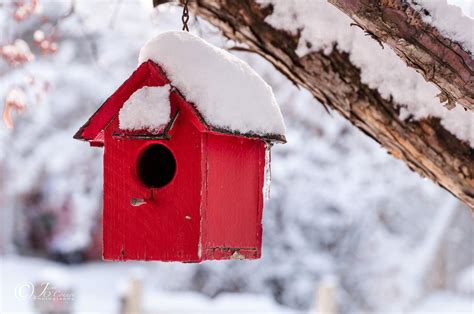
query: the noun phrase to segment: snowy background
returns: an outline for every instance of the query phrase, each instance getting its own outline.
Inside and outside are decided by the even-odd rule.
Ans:
[[[163,31],[181,29],[181,8],[166,4],[153,12],[150,0],[84,1],[41,0],[41,10],[19,12],[15,1],[0,1],[0,99],[13,99],[14,109],[24,106],[21,116],[13,109],[13,129],[0,125],[0,312],[33,311],[34,301],[18,294],[18,288],[27,283],[45,281],[72,291],[74,311],[117,312],[120,307],[119,296],[130,278],[142,278],[144,289],[143,307],[148,311],[201,312],[276,312],[311,311],[318,308],[318,291],[328,288],[335,292],[340,312],[474,312],[474,221],[469,211],[445,190],[411,172],[405,165],[387,154],[381,147],[334,113],[328,115],[307,91],[297,89],[260,57],[243,53],[235,53],[250,64],[273,88],[287,124],[287,143],[273,148],[271,199],[265,204],[263,257],[257,261],[206,262],[200,265],[169,263],[105,263],[100,261],[101,242],[102,152],[72,138],[75,132],[99,106],[135,69],[140,48],[150,38]],[[203,21],[192,19],[191,31],[220,47],[230,48],[234,45]],[[473,2],[457,0],[466,15],[473,15]],[[18,40],[15,47],[20,54],[15,59],[6,47]]]

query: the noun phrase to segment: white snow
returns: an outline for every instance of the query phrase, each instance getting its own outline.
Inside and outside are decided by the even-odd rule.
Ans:
[[[349,313],[387,313],[403,307],[399,312],[409,313],[413,305],[407,295],[429,295],[417,278],[409,280],[413,274],[406,271],[419,255],[415,253],[425,245],[441,210],[453,202],[453,195],[427,180],[422,180],[403,163],[388,155],[380,146],[338,115],[328,116],[308,91],[296,88],[270,64],[257,55],[233,51],[247,62],[272,86],[286,120],[288,144],[272,147],[272,199],[264,204],[263,258],[252,262],[218,261],[199,264],[163,263],[90,263],[68,266],[47,261],[16,256],[0,257],[0,312],[32,312],[32,301],[15,298],[14,291],[17,286],[34,280],[43,268],[59,268],[67,272],[73,285],[74,312],[118,313],[119,282],[129,279],[131,268],[146,267],[144,279],[144,308],[146,312],[187,313],[200,309],[206,313],[224,313],[243,304],[260,313],[269,307],[259,307],[247,297],[222,292],[232,289],[248,293],[258,293],[263,302],[273,303],[273,298],[294,309],[306,310],[314,300],[318,280],[332,273],[340,279],[340,310]],[[29,103],[24,113],[15,120],[16,126],[11,132],[0,125],[0,204],[0,252],[3,241],[19,252],[29,252],[28,237],[37,231],[40,222],[54,214],[54,241],[45,240],[48,253],[84,250],[84,238],[94,244],[88,247],[101,249],[100,240],[94,235],[100,222],[102,203],[102,152],[70,138],[78,128],[136,67],[136,58],[142,44],[156,32],[180,28],[182,7],[164,4],[156,11],[156,25],[152,25],[138,1],[97,1],[93,7],[85,1],[76,1],[77,18],[66,19],[60,25],[60,46],[57,55],[37,58],[21,67],[10,68],[1,61],[0,94],[3,100],[13,86],[24,87],[24,75],[35,75],[36,82],[49,81],[51,88],[41,103],[33,101],[40,84],[24,88]],[[456,223],[445,238],[457,238],[448,246],[456,258],[449,261],[472,263],[473,229],[469,209],[462,207],[456,212]],[[450,290],[453,298],[434,294],[432,301],[420,303],[425,313],[432,313],[424,306],[430,304],[450,311],[472,301],[472,295]],[[0,25],[30,43],[38,23],[10,25],[9,10],[0,10]],[[221,47],[230,43],[201,19],[198,24],[191,19],[191,30],[202,33],[206,39]],[[44,11],[51,21],[68,11],[69,2],[43,0]],[[451,283],[468,264],[448,268],[447,278]],[[118,49],[117,37],[126,49]],[[115,24],[110,23],[117,6]],[[99,48],[94,58],[92,44]],[[57,69],[69,69],[67,75]]]
[[[461,292],[466,294],[470,294],[474,295],[474,265],[472,265],[464,270],[459,274],[457,279],[456,282],[456,289]]]
[[[162,67],[171,81],[184,95],[188,101],[192,102],[208,124],[220,128],[241,133],[254,133],[260,135],[284,135],[285,128],[282,116],[271,88],[248,64],[224,50],[216,47],[196,36],[186,32],[174,31],[160,34],[145,44],[140,53],[139,64],[151,59]]]
[[[452,5],[454,5],[460,7],[464,15],[474,18],[474,0],[448,0],[448,3]]]
[[[22,90],[18,88],[12,88],[14,89],[10,90],[5,99],[5,103],[10,103],[14,104],[14,106],[21,109],[25,107],[27,100],[26,102],[27,97],[23,90]]]
[[[462,314],[460,313],[468,314],[472,314],[474,311],[474,302],[468,297],[464,297],[464,298],[446,291],[438,291],[430,295],[424,300],[414,309],[409,313],[414,314],[420,314],[435,313],[444,314],[448,313],[455,314]]]
[[[41,282],[48,283],[52,284],[55,288],[62,289],[68,289],[72,287],[73,283],[68,272],[67,272],[65,268],[51,266],[53,267],[45,267],[40,270],[36,275],[37,276],[30,279],[34,279],[34,282]]]
[[[45,35],[43,31],[41,30],[36,30],[33,35],[33,37],[36,42],[40,42],[44,40],[45,39]]]
[[[166,125],[170,119],[170,102],[169,98],[170,92],[170,84],[159,87],[154,86],[152,87],[146,86],[134,92],[124,104],[119,113],[119,128],[125,130],[140,130],[145,129],[157,131]]]
[[[264,181],[263,192],[264,200],[270,200],[271,184],[271,146],[270,144],[266,144],[265,151],[265,155],[264,176]]]
[[[429,13],[428,15],[421,13],[425,22],[435,27],[445,36],[454,40],[455,41],[460,43],[464,48],[472,53],[474,52],[474,19],[464,14],[462,10],[459,6],[449,4],[447,0],[411,0],[412,6],[418,10],[426,9]]]
[[[33,299],[30,295],[31,291],[36,296],[40,294],[44,286],[37,290],[28,284],[37,282],[48,283],[58,289],[70,289],[69,295],[72,300],[72,309],[74,313],[118,313],[120,309],[120,297],[126,290],[131,278],[137,278],[134,274],[137,270],[146,273],[148,277],[138,278],[143,285],[142,306],[145,313],[219,313],[233,312],[244,313],[298,313],[274,302],[271,298],[262,294],[238,293],[224,293],[213,299],[199,293],[188,291],[166,291],[158,289],[151,270],[153,265],[135,262],[125,263],[91,263],[70,267],[42,259],[13,256],[3,256],[1,261],[0,274],[2,280],[0,284],[0,313],[15,313],[19,312],[32,313],[35,309]],[[22,287],[22,295],[18,296],[17,289]]]
[[[337,42],[337,50],[349,53],[351,61],[361,69],[361,78],[363,82],[372,88],[376,88],[385,99],[392,97],[395,102],[407,106],[401,109],[401,119],[412,118],[417,120],[429,117],[439,117],[443,126],[454,135],[474,146],[474,111],[466,112],[459,106],[452,110],[445,109],[436,97],[439,92],[436,86],[425,81],[423,77],[413,69],[408,67],[389,47],[382,49],[376,41],[364,35],[363,31],[357,27],[350,27],[352,20],[334,6],[323,0],[289,0],[285,1],[273,0],[257,0],[261,5],[274,4],[273,14],[266,18],[266,22],[277,28],[296,33],[301,30],[301,36],[297,51],[298,55],[302,57],[308,53],[321,50],[329,54]]]
[[[21,64],[21,63],[34,60],[35,56],[33,55],[27,42],[22,39],[15,39],[14,43],[2,46],[0,46],[0,55],[2,55],[11,63],[15,65]]]

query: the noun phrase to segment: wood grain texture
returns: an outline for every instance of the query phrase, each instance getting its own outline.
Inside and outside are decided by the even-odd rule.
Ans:
[[[175,91],[185,98],[177,88],[168,79],[165,73],[157,63],[149,60],[140,65],[132,74],[99,108],[89,119],[76,133],[73,137],[76,139],[87,141],[93,146],[103,146],[104,139],[101,133],[119,110],[123,104],[131,95],[135,91],[146,84],[150,85],[149,80],[155,80],[160,86],[170,83],[173,91]],[[214,126],[207,123],[202,115],[193,103],[189,103],[199,121],[200,125],[205,129],[214,133],[229,134],[240,137],[255,138],[275,143],[286,143],[285,135],[280,134],[257,134],[252,131],[244,133]]]
[[[153,134],[144,129],[129,133],[119,129],[118,112],[130,95],[142,86],[161,86],[169,82],[164,73],[153,63],[144,63],[131,76],[104,104],[90,120],[76,134],[78,138],[86,140],[93,146],[104,146],[103,259],[116,261],[133,260],[147,260],[197,262],[204,260],[243,259],[255,259],[261,257],[263,193],[263,177],[265,162],[265,141],[259,138],[218,133],[210,129],[204,123],[194,106],[186,101],[178,90],[172,89],[170,96],[171,116],[174,117],[162,134]],[[176,171],[169,184],[157,188],[151,187],[142,182],[138,170],[139,160],[146,149],[155,144],[163,145],[174,155]],[[155,167],[156,163],[152,162],[151,169]]]
[[[329,0],[334,5],[349,16],[359,25],[385,43],[390,46],[407,65],[415,69],[424,76],[426,80],[432,82],[438,86],[442,93],[441,99],[448,101],[448,106],[454,106],[456,101],[469,110],[474,110],[474,61],[472,52],[466,50],[458,43],[444,36],[434,27],[423,21],[421,14],[405,1],[401,0]],[[466,32],[473,32],[473,30],[466,30]]]
[[[146,85],[147,81],[151,76],[161,86],[169,83],[169,81],[159,68],[155,66],[152,62],[145,62],[140,65],[132,74],[104,103],[76,133],[74,136],[75,139],[90,141],[93,146],[99,146],[103,145],[103,135],[100,134],[119,111],[125,101],[138,89]]]
[[[174,132],[170,140],[151,140],[127,139],[113,135],[118,126],[117,117],[107,127],[105,137],[104,172],[104,259],[113,260],[151,260],[197,262],[201,260],[198,250],[201,230],[200,220],[201,198],[201,134],[189,120],[192,110],[185,111],[186,102],[175,96],[171,100],[172,106],[180,106],[180,114],[173,128]],[[162,188],[149,188],[140,181],[137,170],[137,162],[144,149],[153,144],[163,144],[173,153],[176,160],[176,172],[171,182]],[[139,206],[134,206],[130,203],[132,198],[144,199],[145,203]]]
[[[229,38],[247,45],[248,49],[257,53],[269,61],[282,73],[295,83],[307,89],[324,105],[337,111],[352,123],[387,149],[389,153],[405,162],[412,170],[442,186],[474,209],[474,149],[445,130],[438,119],[433,118],[416,121],[410,120],[406,121],[399,119],[399,109],[401,104],[382,98],[379,93],[361,82],[360,70],[350,62],[349,56],[335,49],[328,55],[321,52],[311,53],[301,58],[295,52],[299,40],[298,36],[275,28],[265,22],[265,18],[272,13],[272,6],[262,7],[253,0],[234,1],[230,0],[199,0],[190,2],[190,8],[197,15],[202,17],[221,29],[224,35]]]
[[[243,255],[239,258],[257,258],[261,255],[263,195],[263,181],[265,160],[265,143],[261,140],[241,138],[225,135],[208,133],[207,138],[207,216],[203,227],[206,231],[206,236],[203,243],[206,249],[205,253],[207,257],[222,258],[227,255],[231,256],[235,253]]]

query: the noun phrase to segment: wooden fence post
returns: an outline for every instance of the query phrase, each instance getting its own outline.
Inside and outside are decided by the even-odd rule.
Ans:
[[[317,292],[317,312],[321,314],[338,314],[337,293],[337,282],[332,278],[326,278],[321,281],[318,287]]]
[[[142,280],[139,278],[131,277],[128,282],[127,288],[124,295],[121,298],[121,305],[120,314],[142,314],[142,295],[143,289],[142,284]]]

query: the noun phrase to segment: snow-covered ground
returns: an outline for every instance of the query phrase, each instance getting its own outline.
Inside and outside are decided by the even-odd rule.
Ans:
[[[429,296],[413,309],[411,313],[416,314],[441,313],[445,314],[450,313],[454,314],[457,313],[474,313],[474,302],[472,298],[466,297],[461,297],[448,292],[439,291]]]
[[[269,297],[264,295],[243,293],[224,293],[212,299],[196,292],[186,291],[165,291],[158,288],[152,277],[145,275],[153,265],[147,263],[92,263],[76,266],[67,266],[37,258],[10,256],[1,258],[0,269],[0,313],[33,312],[35,308],[31,292],[37,296],[41,295],[42,289],[32,290],[29,283],[50,283],[51,286],[71,289],[67,296],[68,300],[72,302],[74,312],[118,313],[120,309],[120,298],[124,293],[128,281],[132,278],[141,278],[143,285],[142,307],[146,313],[294,313],[295,311],[277,304]]]
[[[141,301],[142,308],[145,313],[265,313],[305,313],[279,305],[269,295],[244,293],[223,293],[212,299],[196,292],[186,291],[168,291],[158,288],[152,277],[146,275],[153,266],[149,263],[132,262],[122,263],[91,263],[75,266],[67,266],[37,258],[9,256],[1,258],[0,269],[0,313],[34,312],[34,303],[31,292],[38,296],[42,290],[37,288],[31,289],[30,283],[34,284],[40,282],[44,284],[49,283],[53,290],[57,287],[64,289],[70,289],[67,295],[68,301],[72,303],[72,311],[78,313],[118,313],[120,309],[120,299],[126,289],[126,285],[131,278],[139,278],[142,283],[143,293]],[[429,295],[404,313],[420,314],[425,313],[474,313],[474,300],[467,296],[462,296],[439,290]],[[316,303],[309,312],[318,312]]]

